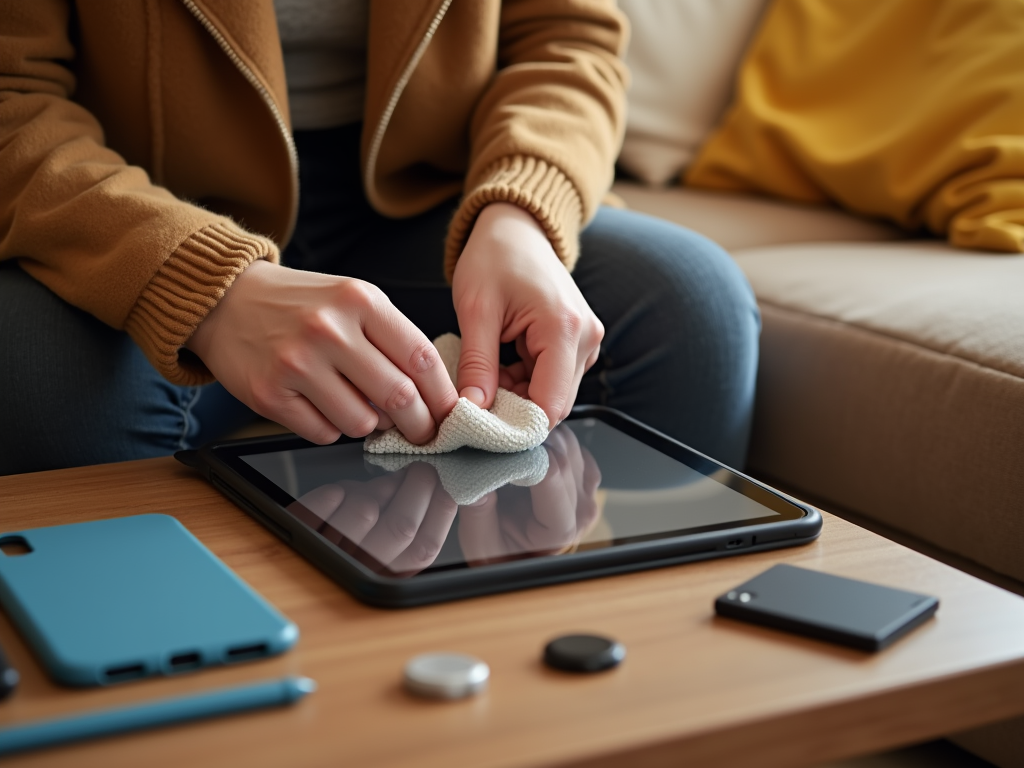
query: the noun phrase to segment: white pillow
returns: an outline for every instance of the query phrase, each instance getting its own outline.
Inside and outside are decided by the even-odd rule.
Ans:
[[[622,169],[648,184],[661,185],[678,178],[721,118],[732,96],[736,71],[768,0],[619,0],[619,6],[631,21],[632,34],[625,60],[632,73],[625,141],[618,162]]]

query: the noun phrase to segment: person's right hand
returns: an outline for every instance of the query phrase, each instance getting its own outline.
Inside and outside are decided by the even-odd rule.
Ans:
[[[355,279],[294,270],[259,260],[243,271],[185,345],[197,354],[227,390],[259,414],[283,425],[316,444],[328,444],[343,434],[358,438],[395,424],[411,442],[425,443],[459,398],[434,346],[374,285]]]

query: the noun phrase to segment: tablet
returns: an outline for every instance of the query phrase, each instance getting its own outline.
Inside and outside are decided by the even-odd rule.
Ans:
[[[822,523],[818,512],[612,409],[579,405],[539,448],[515,454],[494,454],[468,449],[436,456],[366,454],[361,440],[345,438],[323,447],[292,436],[225,442],[178,454],[179,461],[200,469],[218,489],[362,601],[380,606],[403,607],[807,543],[819,535]]]

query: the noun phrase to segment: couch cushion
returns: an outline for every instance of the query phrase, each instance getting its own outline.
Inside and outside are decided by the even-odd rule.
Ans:
[[[732,95],[736,71],[767,0],[619,0],[619,7],[629,18],[632,30],[625,60],[632,74],[625,139],[619,163],[627,172],[648,183],[659,185],[677,179],[721,118]]]
[[[746,248],[796,242],[847,241],[890,241],[907,237],[899,229],[880,222],[856,217],[832,207],[805,205],[768,199],[764,197],[719,193],[675,187],[653,189],[633,182],[618,181],[612,189],[633,209],[669,220],[704,234],[730,251]]]
[[[750,461],[753,469],[851,510],[865,514],[1018,579],[1024,579],[1024,478],[1020,468],[1024,441],[1024,257],[988,255],[955,250],[937,242],[819,243],[748,249],[735,254],[761,302],[764,324],[755,426]]]

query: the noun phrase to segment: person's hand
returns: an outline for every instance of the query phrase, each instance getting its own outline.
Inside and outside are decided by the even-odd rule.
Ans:
[[[574,546],[596,523],[599,512],[597,492],[602,475],[593,456],[581,446],[572,430],[557,426],[544,444],[549,456],[549,469],[543,480],[530,488],[506,486],[485,496],[474,505],[460,507],[459,542],[467,561],[476,565],[531,555],[562,552]]]
[[[350,551],[361,549],[395,574],[410,574],[419,572],[433,563],[441,549],[456,514],[457,506],[441,485],[435,468],[424,462],[414,462],[404,469],[367,481],[346,480],[321,486],[305,494],[295,502],[326,522],[321,531],[326,538]]]
[[[491,407],[501,376],[501,385],[536,402],[546,413],[552,427],[569,415],[583,374],[596,362],[604,330],[555,252],[538,222],[527,211],[507,203],[494,203],[482,210],[455,268],[453,280],[453,297],[462,336],[462,348],[458,370],[458,393],[482,407]],[[506,369],[499,368],[499,344],[514,341],[522,361]]]
[[[258,260],[241,273],[216,307],[199,326],[186,346],[197,354],[227,390],[262,416],[280,423],[312,442],[323,444],[335,441],[342,434],[358,438],[395,424],[412,443],[426,443],[459,398],[433,345],[375,286],[359,280],[294,270]]]

